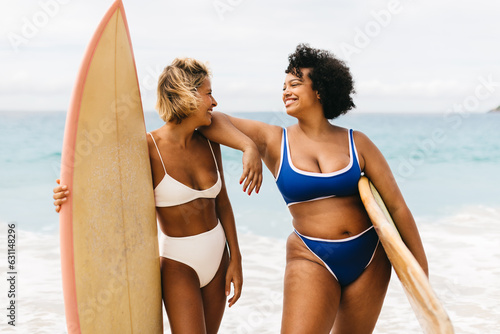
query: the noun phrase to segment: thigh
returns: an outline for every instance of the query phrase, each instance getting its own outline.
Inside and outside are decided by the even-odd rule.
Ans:
[[[199,280],[195,271],[187,265],[177,261],[161,257],[160,260],[161,265],[162,291],[163,299],[170,325],[173,334],[178,334],[182,333],[191,334],[202,334],[206,333],[203,304]]]
[[[287,261],[285,273],[284,288],[284,300],[281,332],[286,334],[295,333],[325,333],[329,333],[334,323],[340,299],[340,287],[337,281],[329,271],[315,257],[302,243],[298,237],[294,233],[288,238],[287,247]]]
[[[391,274],[391,265],[382,247],[379,243],[374,258],[370,264],[357,280],[343,288],[342,295],[339,308],[332,333],[350,333],[354,334],[359,333],[372,333],[378,319],[387,290]]]
[[[217,333],[224,313],[226,300],[225,289],[225,280],[229,259],[228,252],[226,247],[218,270],[211,282],[201,289],[202,294],[205,322],[207,334]]]

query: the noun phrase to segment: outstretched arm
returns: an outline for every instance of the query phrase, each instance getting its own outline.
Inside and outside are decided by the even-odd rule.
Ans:
[[[240,179],[240,185],[244,180],[243,190],[248,191],[249,196],[255,188],[257,194],[260,189],[262,181],[262,164],[259,152],[255,143],[247,136],[229,122],[227,123],[213,121],[211,126],[207,127],[202,127],[198,129],[202,134],[210,140],[243,152],[243,172]]]
[[[262,159],[274,175],[277,163],[280,157],[280,149],[282,134],[282,128],[278,126],[265,123],[259,121],[233,117],[220,112],[213,112],[212,123],[209,127],[205,127],[199,130],[210,139],[233,148],[233,144],[225,144],[229,141],[232,140],[228,134],[241,133],[252,140],[255,144]]]

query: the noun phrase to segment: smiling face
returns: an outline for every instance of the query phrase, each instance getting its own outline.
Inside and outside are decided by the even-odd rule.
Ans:
[[[199,104],[197,110],[192,115],[199,118],[204,125],[210,125],[212,116],[213,107],[217,106],[217,102],[212,95],[211,81],[208,76],[203,82],[197,89],[197,91],[199,98]]]
[[[294,116],[307,109],[312,108],[316,108],[321,105],[317,91],[313,90],[312,86],[312,82],[309,76],[311,70],[308,68],[302,68],[301,70],[303,74],[301,79],[294,74],[288,73],[285,78],[285,82],[283,88],[283,102],[284,102],[287,114]]]

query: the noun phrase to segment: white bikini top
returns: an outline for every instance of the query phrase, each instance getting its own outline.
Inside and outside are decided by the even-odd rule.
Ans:
[[[222,188],[222,184],[217,163],[210,141],[207,140],[212,153],[217,171],[217,181],[212,187],[202,190],[193,189],[174,179],[167,172],[163,160],[155,140],[151,133],[149,133],[154,143],[161,161],[165,174],[163,178],[154,190],[156,207],[169,207],[184,204],[199,198],[216,198]]]

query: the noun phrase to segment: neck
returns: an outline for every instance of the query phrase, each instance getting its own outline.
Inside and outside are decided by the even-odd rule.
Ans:
[[[331,129],[331,125],[328,120],[324,116],[322,110],[321,113],[311,113],[307,115],[307,117],[302,118],[298,118],[298,126],[303,133],[312,138],[320,136]]]
[[[193,138],[194,134],[195,128],[183,120],[179,125],[175,122],[168,122],[161,128],[163,129],[162,133],[165,139],[171,143],[178,146],[183,148],[187,147]]]

